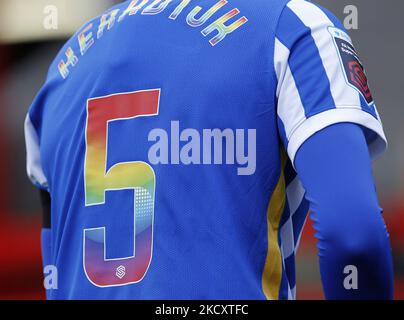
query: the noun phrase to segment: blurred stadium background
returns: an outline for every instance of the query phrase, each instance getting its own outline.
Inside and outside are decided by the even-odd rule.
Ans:
[[[88,19],[99,14],[111,5],[120,1],[105,0],[0,0],[0,182],[0,299],[43,299],[40,241],[41,215],[38,195],[27,179],[25,173],[25,154],[23,124],[27,109],[44,80],[49,64],[65,40]],[[390,144],[388,153],[375,163],[374,169],[380,197],[391,236],[394,254],[396,299],[404,299],[404,147],[404,110],[402,104],[404,65],[403,54],[404,46],[402,14],[404,7],[403,1],[387,0],[382,1],[372,0],[322,0],[316,2],[330,9],[343,21],[345,5],[354,4],[359,10],[359,29],[349,31],[365,63],[373,92],[380,110]],[[309,222],[306,226],[298,257],[298,286],[297,293],[299,299],[323,299],[312,226]],[[45,7],[54,5],[58,10],[58,30],[46,30],[42,24],[46,15]]]

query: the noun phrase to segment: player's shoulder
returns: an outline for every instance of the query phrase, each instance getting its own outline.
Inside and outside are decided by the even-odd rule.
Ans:
[[[299,12],[308,12],[312,10],[319,10],[328,14],[329,12],[328,10],[320,5],[316,1],[310,0],[257,0],[252,2],[247,2],[246,5],[254,10],[259,10],[263,14],[268,14],[268,10],[275,10],[280,8],[281,10],[293,8],[295,10]],[[234,1],[238,1],[243,4],[243,0],[232,0]]]
[[[292,45],[296,39],[296,41],[306,36],[314,37],[333,35],[333,30],[344,35],[349,38],[347,31],[341,22],[332,12],[312,1],[302,0],[291,0],[288,1],[279,18],[276,30],[276,38],[282,42],[285,46]]]
[[[336,26],[336,27],[343,28],[342,24],[336,16],[330,11],[324,7],[320,5],[314,1],[306,0],[288,0],[285,4],[283,11],[283,17],[291,16],[290,15],[291,12],[294,17],[296,17],[301,20],[311,21],[313,23],[324,20],[328,20]]]
[[[83,45],[85,45],[88,40],[83,37],[90,34],[93,36],[93,32],[98,29],[99,26],[102,21],[102,17],[112,12],[118,12],[122,10],[125,10],[132,1],[126,1],[110,7],[94,17],[84,22],[68,40],[64,44],[58,52],[55,57],[50,66],[48,73],[48,81],[53,78],[61,79],[61,72],[63,75],[63,63],[71,63],[71,65],[75,65],[80,56],[84,54],[83,49]],[[108,28],[107,24],[105,28]]]
[[[177,0],[167,1],[167,4],[162,4],[165,2],[147,1],[138,2],[129,0],[113,6],[92,19],[83,24],[69,40],[65,44],[57,54],[49,70],[48,78],[66,79],[69,75],[70,70],[72,70],[81,58],[87,53],[87,49],[111,28],[115,28],[115,25],[122,24],[122,21],[129,20],[129,16],[143,15],[143,11],[154,12],[167,12],[171,13],[170,18],[171,20],[174,11],[183,15],[191,14],[196,12],[203,17],[206,15],[212,16],[216,11],[228,12],[228,16],[240,12],[243,16],[244,22],[248,20],[249,29],[254,35],[251,39],[259,40],[262,39],[267,39],[269,35],[275,36],[279,20],[285,8],[292,9],[300,15],[304,15],[311,16],[313,10],[325,11],[309,1],[303,0],[257,0],[253,1],[237,0],[212,0],[194,3],[181,0]],[[330,15],[327,11],[325,14]],[[103,22],[102,29],[100,27]]]
[[[237,1],[237,5],[243,6],[244,4],[248,9],[251,16],[262,23],[266,23],[266,26],[263,25],[259,27],[270,27],[271,31],[275,31],[279,28],[293,29],[299,24],[294,21],[297,20],[301,22],[300,26],[303,28],[309,24],[315,24],[326,21],[338,28],[344,30],[343,26],[339,19],[330,11],[320,5],[316,1],[306,0],[260,0],[245,2],[242,0],[233,0]]]

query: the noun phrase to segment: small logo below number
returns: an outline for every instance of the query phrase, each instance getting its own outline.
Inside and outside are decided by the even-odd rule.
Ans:
[[[126,274],[126,269],[125,267],[121,265],[122,266],[117,267],[116,272],[116,276],[120,279],[122,279]]]

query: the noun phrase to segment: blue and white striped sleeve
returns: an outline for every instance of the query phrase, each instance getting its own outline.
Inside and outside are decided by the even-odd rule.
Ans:
[[[345,122],[358,124],[364,127],[370,154],[373,158],[380,154],[386,149],[387,143],[382,124],[370,91],[363,66],[353,46],[350,38],[339,21],[329,12],[307,1],[301,0],[291,0],[284,9],[279,21],[276,32],[274,58],[276,76],[278,81],[277,90],[277,111],[279,132],[292,163],[299,148],[305,141],[317,132],[333,124]]]
[[[40,156],[39,138],[33,124],[31,120],[30,114],[28,113],[25,120],[24,128],[26,148],[26,166],[27,174],[32,183],[37,187],[44,190],[48,190],[48,183],[42,168]]]

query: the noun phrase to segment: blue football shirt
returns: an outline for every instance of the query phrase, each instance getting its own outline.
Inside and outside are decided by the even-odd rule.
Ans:
[[[134,1],[119,4],[83,26],[63,47],[52,64],[45,83],[30,108],[25,124],[28,175],[36,186],[49,191],[51,198],[51,228],[43,231],[43,264],[56,266],[58,271],[58,288],[47,292],[49,299],[109,299],[294,299],[296,294],[295,254],[308,211],[304,190],[293,168],[294,158],[300,146],[315,133],[335,123],[350,122],[364,126],[371,156],[376,156],[384,150],[386,141],[362,63],[342,25],[331,13],[309,2],[301,0],[175,0]]]

